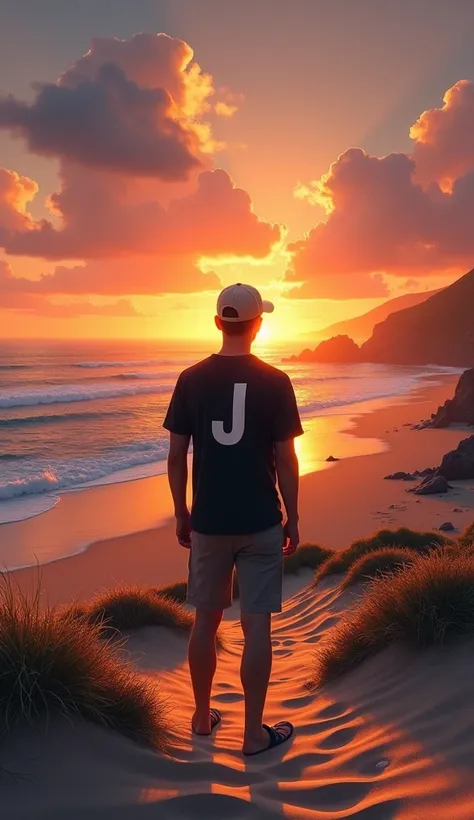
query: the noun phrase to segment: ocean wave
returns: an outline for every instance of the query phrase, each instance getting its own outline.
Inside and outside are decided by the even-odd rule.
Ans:
[[[130,410],[117,409],[117,410],[98,412],[79,412],[43,414],[37,414],[29,416],[12,417],[4,419],[0,419],[0,429],[19,426],[41,425],[51,423],[58,423],[74,421],[97,421],[98,419],[113,418],[118,418],[122,416],[129,416],[132,414]]]
[[[157,365],[168,365],[176,362],[172,361],[159,359],[150,359],[148,360],[122,361],[93,361],[77,362],[72,364],[73,367],[94,369],[98,368],[117,367],[141,367]]]
[[[114,378],[117,378],[125,380],[157,380],[164,379],[173,380],[177,378],[178,373],[161,372],[155,373],[129,372],[127,373],[120,373],[115,375]],[[106,378],[110,378],[108,375]]]
[[[162,384],[144,385],[126,385],[120,386],[112,384],[102,386],[78,384],[65,384],[55,387],[50,386],[35,390],[27,387],[14,390],[6,389],[0,391],[0,408],[8,408],[25,406],[46,405],[58,403],[69,403],[138,395],[155,394],[169,392],[170,387]]]
[[[8,499],[53,492],[79,487],[84,484],[137,466],[161,461],[166,458],[167,450],[163,443],[147,442],[138,442],[137,444],[119,448],[107,455],[88,458],[72,459],[68,461],[45,465],[30,462],[22,465],[24,470],[28,470],[28,474],[18,476],[0,484],[0,501]]]
[[[31,496],[27,499],[23,498],[17,498],[0,501],[0,524],[12,523],[25,520],[42,514],[50,510],[59,502],[59,497],[52,495],[47,496]]]
[[[350,406],[356,404],[388,398],[406,393],[418,385],[418,379],[413,378],[410,383],[389,386],[384,390],[377,392],[362,394],[355,394],[351,395],[346,398],[336,397],[332,399],[311,401],[307,403],[300,402],[300,412],[302,416],[306,417],[319,414],[322,415],[325,411]]]

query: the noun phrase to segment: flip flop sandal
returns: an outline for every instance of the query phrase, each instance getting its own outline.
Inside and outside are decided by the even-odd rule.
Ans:
[[[211,726],[211,732],[208,734],[211,734],[214,728],[220,723],[222,718],[220,713],[218,709],[210,708]],[[196,732],[192,726],[193,733],[199,736],[209,736],[206,732],[206,734]]]
[[[256,752],[248,753],[244,753],[245,756],[254,756],[263,753],[284,743],[290,739],[294,732],[294,728],[292,724],[286,721],[282,721],[271,727],[263,723],[263,728],[269,733],[270,742],[268,746]]]

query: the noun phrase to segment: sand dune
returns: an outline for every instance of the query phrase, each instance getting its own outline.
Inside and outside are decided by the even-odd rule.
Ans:
[[[256,820],[285,817],[300,820],[335,820],[352,817],[367,820],[471,820],[474,816],[474,713],[471,708],[474,661],[471,644],[413,655],[399,646],[385,652],[321,691],[310,693],[305,684],[319,640],[356,600],[362,587],[341,593],[337,576],[314,590],[304,586],[310,576],[285,581],[288,598],[283,613],[274,619],[275,664],[268,700],[267,720],[292,719],[297,727],[294,739],[286,746],[253,759],[244,759],[240,752],[243,706],[238,667],[242,637],[235,611],[231,611],[224,625],[226,649],[221,652],[215,686],[214,704],[222,710],[224,720],[212,738],[195,738],[188,727],[193,702],[186,665],[186,640],[163,629],[150,628],[136,632],[127,644],[140,671],[162,687],[177,731],[172,758],[161,757],[107,731],[87,724],[73,725],[54,717],[47,726],[19,729],[3,748],[1,759],[5,770],[1,783],[3,809],[8,820],[75,820],[81,818],[127,820],[161,817],[167,820],[230,818]]]

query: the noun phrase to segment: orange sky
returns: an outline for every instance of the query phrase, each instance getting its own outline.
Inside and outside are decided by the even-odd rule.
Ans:
[[[6,0],[0,43],[6,65],[0,95],[0,337],[117,337],[214,338],[212,317],[218,288],[233,281],[249,281],[277,303],[277,311],[265,321],[265,341],[287,340],[366,311],[392,296],[439,287],[473,266],[474,243],[468,217],[474,204],[474,154],[470,137],[474,121],[474,61],[466,33],[474,21],[474,8],[456,0],[448,7],[439,0],[416,0],[391,9],[369,0],[360,0],[356,10],[340,0],[330,4],[302,0],[282,6],[264,0],[254,9],[206,0],[199,7],[187,0],[170,4],[138,0],[133,9],[120,1],[101,5],[85,0],[80,15],[51,0],[21,14],[13,0]],[[15,43],[30,44],[19,67]]]

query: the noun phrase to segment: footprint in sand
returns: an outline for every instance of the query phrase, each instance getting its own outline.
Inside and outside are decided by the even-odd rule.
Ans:
[[[343,704],[339,704],[335,703],[322,709],[318,714],[318,719],[336,718],[345,716],[348,712],[347,707]]]
[[[288,657],[292,653],[288,650],[282,649],[276,649],[273,654],[276,656],[281,657]]]
[[[235,692],[227,692],[214,696],[212,700],[222,703],[229,703],[242,701],[244,698],[243,694]]]
[[[290,698],[282,701],[282,706],[286,708],[298,708],[303,707],[311,703],[314,697],[312,694],[303,696]]]
[[[272,774],[275,778],[287,780],[290,778],[296,780],[300,779],[305,769],[312,766],[318,766],[323,764],[332,760],[332,755],[314,752],[299,754],[281,761],[267,769],[267,772]]]
[[[296,641],[291,639],[286,639],[288,640],[283,641],[283,646],[291,646],[295,645]]]
[[[370,791],[370,784],[361,782],[348,782],[341,781],[317,787],[311,790],[302,788],[299,790],[292,790],[292,798],[300,806],[311,808],[312,811],[318,811],[325,812],[332,808],[335,804],[339,811],[346,809],[350,810],[360,804]]]
[[[331,751],[339,749],[351,743],[357,733],[356,728],[347,727],[336,730],[322,740],[319,744],[320,748]]]

